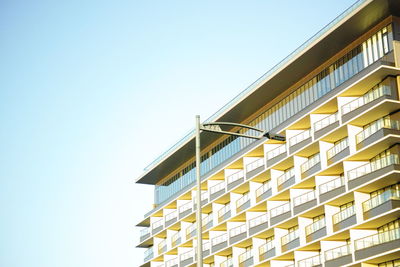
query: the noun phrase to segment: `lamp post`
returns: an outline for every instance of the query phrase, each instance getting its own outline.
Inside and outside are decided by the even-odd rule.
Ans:
[[[196,187],[197,185],[196,198],[197,205],[196,214],[197,250],[197,267],[202,267],[203,265],[202,225],[201,210],[201,183],[200,170],[201,158],[200,151],[201,153],[200,140],[200,132],[203,131],[236,136],[254,139],[259,140],[265,138],[272,139],[280,141],[285,141],[285,137],[280,135],[270,133],[254,127],[242,124],[227,122],[222,122],[200,123],[200,116],[196,114],[195,140],[196,162]],[[243,128],[253,130],[260,133],[260,134],[256,136],[221,130],[220,126],[231,126]]]

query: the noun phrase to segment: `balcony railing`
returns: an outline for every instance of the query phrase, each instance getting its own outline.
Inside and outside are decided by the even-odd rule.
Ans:
[[[176,257],[176,258],[169,260],[165,263],[165,267],[169,267],[173,266],[178,265],[179,261],[178,262],[178,257]]]
[[[311,137],[311,131],[312,130],[308,129],[294,136],[289,139],[289,145],[292,146],[293,146]]]
[[[345,150],[348,146],[348,138],[346,137],[336,144],[331,148],[327,151],[327,158],[329,159],[340,153],[341,151]]]
[[[173,211],[169,213],[166,215],[165,216],[165,221],[169,221],[173,219],[177,218],[178,214],[176,210],[174,211]]]
[[[298,267],[310,267],[320,265],[322,264],[321,255],[318,255],[314,256],[298,261]]]
[[[153,247],[149,247],[149,248],[145,250],[144,255],[144,260],[145,262],[151,259],[152,257],[153,259],[154,253]]]
[[[305,227],[306,236],[307,235],[309,235],[325,227],[325,219],[321,219],[317,221],[316,221],[309,225]]]
[[[202,219],[202,223],[203,227],[209,223],[210,222],[212,222],[213,218],[213,216],[211,212],[210,214],[209,214],[204,218]]]
[[[195,256],[195,252],[193,248],[192,250],[191,250],[180,255],[180,261],[183,261],[194,257]]]
[[[392,154],[387,156],[371,162],[365,164],[352,170],[348,171],[348,176],[349,180],[352,180],[380,169],[393,164],[399,164],[399,159],[397,154]]]
[[[265,159],[261,158],[259,159],[258,159],[246,165],[246,171],[249,172],[258,168],[259,167],[263,166],[264,164],[264,160]]]
[[[150,231],[148,227],[146,227],[140,230],[140,238],[141,238],[151,233],[150,232]]]
[[[220,218],[222,217],[232,209],[230,209],[230,205],[229,203],[223,207],[219,210],[218,211],[218,217]]]
[[[267,242],[259,247],[259,255],[260,255],[267,252],[268,251],[272,250],[275,246],[274,244],[274,240],[271,240]]]
[[[320,194],[323,194],[332,190],[340,187],[344,185],[344,178],[343,176],[339,176],[327,182],[320,185],[319,188]]]
[[[385,96],[389,96],[391,95],[391,91],[390,87],[384,85],[368,92],[364,95],[342,106],[342,114],[346,114],[356,109],[369,103],[378,98],[387,95]]]
[[[177,232],[171,237],[171,242],[173,248],[175,246],[178,245],[181,235],[181,232],[179,231]]]
[[[314,155],[310,157],[309,157],[307,161],[301,165],[301,172],[303,173],[310,169],[319,163],[320,163],[320,154],[318,153]]]
[[[294,206],[298,206],[302,204],[306,203],[312,200],[316,199],[315,191],[310,191],[308,192],[293,198]]]
[[[204,242],[202,247],[203,251],[210,250],[210,242],[208,241],[206,242]]]
[[[266,156],[267,156],[267,160],[273,159],[274,158],[286,152],[286,145],[284,144],[282,145],[281,145],[274,149],[268,152]]]
[[[288,234],[282,237],[281,236],[281,241],[282,245],[285,245],[290,242],[298,238],[299,236],[299,231],[297,230],[295,230],[288,233]]]
[[[192,208],[193,204],[192,202],[188,202],[179,207],[179,212],[182,213]]]
[[[239,198],[236,202],[236,208],[239,208],[250,199],[250,197],[249,193],[244,194],[241,198]]]
[[[317,131],[318,131],[338,121],[338,114],[337,112],[335,113],[330,115],[314,123],[314,130]]]
[[[242,224],[244,225],[241,225],[237,227],[230,229],[229,233],[230,237],[233,237],[241,234],[246,232],[247,230],[246,224]]]
[[[239,255],[239,263],[243,263],[244,262],[252,257],[252,250],[248,250],[243,253]]]
[[[213,194],[225,188],[225,182],[223,181],[211,187],[210,188],[210,194]]]
[[[277,184],[280,185],[284,183],[286,181],[293,177],[294,177],[295,173],[294,167],[293,167],[289,169],[284,172],[284,174],[283,174],[277,178]]]
[[[338,247],[325,251],[325,261],[333,260],[334,259],[351,254],[351,249],[349,244],[346,244],[346,245]]]
[[[333,222],[335,224],[336,224],[354,215],[355,215],[355,206],[353,205],[351,206],[346,208],[337,213],[332,216]]]
[[[251,228],[262,224],[266,222],[267,222],[268,218],[267,214],[263,214],[259,216],[249,220],[249,227]]]
[[[388,116],[387,118],[382,118],[371,123],[368,127],[364,128],[361,132],[356,135],[356,143],[358,144],[383,128],[388,129],[396,130],[400,130],[400,121],[395,120],[391,120]]]
[[[377,195],[362,203],[363,211],[365,212],[378,206],[388,201],[393,200],[400,200],[400,190],[390,189],[391,190],[387,190],[382,193]]]
[[[220,235],[211,239],[211,243],[213,247],[214,246],[221,243],[226,242],[228,237],[227,233],[224,233]]]
[[[159,228],[161,226],[163,226],[164,222],[164,221],[165,220],[161,219],[153,223],[152,224],[152,228],[153,230]]]
[[[262,194],[270,189],[271,189],[270,180],[269,180],[265,182],[260,186],[260,187],[256,189],[256,197],[258,197],[262,195]]]
[[[271,209],[270,212],[271,217],[275,217],[282,214],[290,211],[291,210],[290,203],[291,202],[288,202],[284,204],[277,207]]]
[[[232,258],[228,258],[228,259],[221,263],[220,266],[221,267],[233,267],[234,265],[233,266],[233,262]]]
[[[400,239],[400,228],[396,228],[394,229],[378,233],[356,240],[355,241],[355,250],[359,250],[386,243],[396,240]]]
[[[237,172],[228,176],[227,179],[227,183],[229,184],[234,182],[244,177],[244,173],[243,170],[241,170]]]
[[[166,241],[165,239],[161,241],[158,245],[158,254],[161,254],[167,250],[167,246]]]
[[[192,236],[192,232],[193,233],[197,230],[196,227],[195,223],[193,223],[187,228],[186,229],[186,237],[187,239],[191,237]]]

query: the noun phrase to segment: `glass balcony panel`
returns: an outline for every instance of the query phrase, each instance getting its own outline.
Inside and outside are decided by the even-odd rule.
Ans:
[[[320,194],[323,194],[332,190],[340,187],[344,185],[344,178],[343,176],[339,176],[327,182],[323,184],[322,184],[319,186]]]
[[[287,145],[283,144],[272,150],[267,153],[267,160],[273,159],[274,158],[286,152],[286,146]]]
[[[236,208],[239,208],[250,199],[250,197],[249,193],[244,194],[241,198],[239,198],[236,202]]]
[[[221,263],[220,266],[221,267],[233,267],[233,262],[232,258],[228,258],[228,259]]]
[[[256,197],[258,197],[271,188],[270,181],[268,180],[267,182],[263,183],[260,187],[256,189]]]
[[[333,222],[335,224],[336,224],[354,215],[355,215],[355,209],[354,205],[351,206],[346,208],[337,213],[332,216]]]
[[[321,257],[321,255],[317,255],[315,256],[298,261],[298,267],[310,267],[320,265],[322,264]]]
[[[327,151],[327,158],[329,159],[340,153],[342,151],[348,147],[348,138],[343,138],[339,143],[335,144],[332,148]]]
[[[365,212],[378,206],[390,200],[400,200],[400,190],[391,189],[386,191],[385,191],[382,193],[374,197],[373,197],[366,201],[362,203],[363,211]]]
[[[299,236],[299,231],[297,230],[290,232],[286,235],[281,238],[281,242],[283,246],[284,245],[298,238]]]
[[[192,208],[192,202],[188,202],[179,207],[179,212],[182,213]]]
[[[237,227],[230,229],[229,233],[230,237],[236,236],[240,234],[245,233],[247,230],[246,224],[242,224],[244,225],[241,225]]]
[[[325,251],[325,261],[333,260],[334,259],[348,255],[351,253],[350,245],[346,244],[346,245],[338,247]]]
[[[165,220],[161,219],[153,223],[152,224],[152,228],[153,230],[158,228],[162,226],[163,226],[164,222],[164,221]]]
[[[270,212],[271,217],[275,217],[282,214],[290,211],[291,210],[290,203],[291,202],[288,202],[284,204],[277,207],[271,209]]]
[[[180,260],[181,262],[188,259],[193,258],[195,254],[194,249],[191,250],[180,255]]]
[[[225,189],[225,182],[223,181],[211,187],[210,188],[210,194],[213,194],[221,190]]]
[[[392,154],[385,157],[383,157],[373,162],[368,163],[349,171],[348,172],[348,179],[351,180],[355,179],[362,176],[370,173],[377,170],[393,164],[399,164],[399,159],[397,154]]]
[[[356,143],[359,144],[370,136],[382,129],[385,129],[400,130],[400,121],[394,120],[392,120],[387,117],[388,118],[382,118],[372,123],[371,124],[356,135]]]
[[[225,234],[222,234],[218,236],[211,239],[211,243],[213,247],[214,246],[221,243],[226,242],[228,237],[227,233],[223,233]]]
[[[169,267],[177,265],[175,266],[177,266],[179,262],[178,261],[178,257],[175,258],[170,260],[169,260],[165,263],[165,267]]]
[[[294,206],[298,206],[300,205],[308,202],[315,199],[316,198],[315,191],[312,191],[305,193],[294,198],[293,197],[294,205]]]
[[[258,159],[246,165],[246,171],[249,172],[258,168],[259,167],[264,166],[264,160],[265,159],[262,158]]]
[[[270,240],[272,241],[269,241],[259,247],[259,254],[262,254],[273,249],[275,247],[274,242],[274,240]]]
[[[247,250],[247,251],[239,255],[239,263],[242,263],[247,260],[251,258],[252,256],[252,252],[251,250]]]
[[[218,217],[220,218],[224,216],[224,215],[230,211],[230,205],[228,205],[230,204],[226,205],[219,210],[218,211]]]
[[[295,173],[294,167],[290,168],[290,169],[285,171],[284,174],[278,177],[277,180],[278,185],[280,185],[284,183],[286,181],[293,177],[294,177]]]
[[[178,214],[176,210],[174,211],[173,211],[169,213],[166,215],[165,216],[165,221],[169,221],[175,218],[177,218]]]
[[[260,225],[266,222],[267,222],[268,218],[267,214],[264,214],[249,220],[249,227],[252,228],[256,226]]]
[[[321,219],[317,221],[316,221],[309,225],[305,228],[306,235],[309,235],[325,227],[325,219]]]
[[[317,131],[318,131],[334,123],[339,120],[338,113],[334,113],[314,123],[314,130]]]
[[[243,170],[241,170],[237,172],[228,176],[227,179],[227,183],[229,184],[234,182],[244,177],[244,173]]]
[[[145,262],[152,258],[153,258],[154,254],[154,252],[153,247],[149,247],[149,248],[145,250],[144,255],[144,260]]]
[[[369,236],[356,240],[355,241],[355,249],[358,250],[364,249],[370,247],[389,242],[400,239],[400,228],[396,228],[394,229],[382,232]]]
[[[311,130],[309,129],[306,130],[294,136],[289,139],[289,145],[292,146],[293,146],[311,137]]]
[[[301,172],[303,173],[310,169],[314,166],[320,163],[320,154],[318,153],[314,155],[310,157],[309,157],[307,161],[301,165]]]

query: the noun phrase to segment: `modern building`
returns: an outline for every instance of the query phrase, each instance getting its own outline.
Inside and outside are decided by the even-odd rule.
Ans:
[[[287,137],[285,141],[266,139],[256,140],[201,132],[201,199],[203,251],[203,264],[208,267],[253,266],[296,266],[300,267],[323,266],[327,267],[348,266],[400,266],[400,102],[399,98],[400,78],[400,0],[360,0],[279,64],[258,80],[208,120],[240,123],[252,126]],[[137,225],[142,228],[138,247],[147,248],[142,266],[159,267],[196,266],[196,216],[195,137],[192,131],[184,138],[150,165],[136,182],[155,186],[155,205]],[[249,134],[252,130],[234,128],[230,130]]]

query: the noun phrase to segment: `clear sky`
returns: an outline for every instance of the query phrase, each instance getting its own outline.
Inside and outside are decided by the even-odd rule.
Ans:
[[[149,1],[121,0],[107,1],[99,0],[37,1],[0,0],[0,248],[0,267],[118,267],[139,266],[143,261],[143,249],[135,249],[140,231],[134,227],[150,209],[153,197],[152,186],[135,185],[134,180],[141,174],[144,167],[173,144],[194,126],[194,115],[200,114],[204,120],[352,4],[355,0],[322,1],[318,0],[291,1],[253,0],[248,1],[228,0],[159,0]]]

